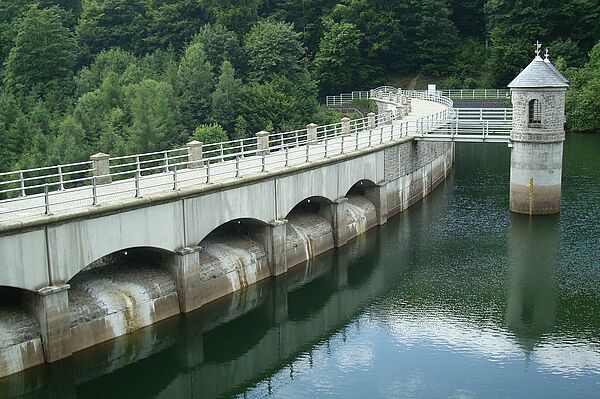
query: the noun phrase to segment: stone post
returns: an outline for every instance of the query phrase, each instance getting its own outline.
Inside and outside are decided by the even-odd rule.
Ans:
[[[256,133],[257,141],[257,150],[258,150],[257,154],[260,155],[264,155],[269,154],[269,132],[265,131],[261,131],[261,132]]]
[[[396,107],[396,114],[398,119],[402,119],[405,114],[404,107],[405,106],[399,105],[397,106]]]
[[[177,285],[180,308],[182,313],[188,313],[203,306],[203,293],[200,287],[202,280],[200,273],[201,269],[200,260],[200,255],[201,247],[185,247],[176,251],[174,255],[166,263],[166,267],[175,279]]]
[[[376,126],[376,114],[372,112],[367,115],[368,119],[368,125],[369,129],[374,129]]]
[[[383,181],[372,187],[367,187],[365,190],[365,196],[375,205],[377,216],[377,220],[379,225],[384,225],[387,221],[388,216],[387,191],[387,182]]]
[[[287,272],[287,254],[286,250],[287,236],[287,220],[275,220],[268,225],[265,229],[266,230],[265,239],[265,247],[269,261],[269,264],[271,275],[275,277]]]
[[[307,129],[307,138],[309,142],[316,142],[318,138],[317,133],[318,124],[313,123],[306,125]]]
[[[334,242],[336,248],[343,246],[350,240],[350,231],[348,225],[348,198],[341,198],[334,201],[331,205],[331,219]]]
[[[46,362],[51,363],[71,356],[72,352],[71,335],[69,315],[68,289],[71,287],[67,284],[62,285],[45,287],[37,291],[34,296],[33,307],[34,313],[39,323],[41,331],[43,346]]]
[[[101,185],[105,184],[109,184],[113,181],[110,175],[109,161],[111,157],[107,154],[102,153],[98,153],[90,157],[93,167],[93,176],[96,177],[96,184]]]
[[[392,110],[388,109],[387,108],[385,112],[386,116],[386,123],[388,124],[392,124],[393,122],[393,114]]]
[[[195,140],[187,143],[188,153],[188,166],[190,169],[194,169],[203,167],[203,149],[202,151],[203,143]]]
[[[347,117],[345,117],[341,119],[342,127],[342,134],[345,135],[349,135],[350,133],[350,122],[351,120]]]

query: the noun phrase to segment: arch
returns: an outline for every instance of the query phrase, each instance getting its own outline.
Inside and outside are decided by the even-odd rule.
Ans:
[[[306,198],[299,202],[294,205],[286,214],[287,219],[291,213],[295,211],[300,209],[312,211],[318,213],[323,205],[330,205],[334,202],[328,198],[321,196],[313,196]]]
[[[225,233],[244,234],[244,235],[248,234],[253,230],[260,230],[268,226],[268,223],[260,219],[243,217],[244,218],[239,218],[230,220],[218,226],[205,235],[202,239],[198,244],[199,245],[205,240],[216,235],[221,233]]]
[[[347,197],[350,195],[360,195],[364,196],[367,195],[366,190],[379,186],[376,183],[369,179],[361,179],[353,184],[347,191],[345,196]]]
[[[78,271],[69,276],[67,282],[71,281],[78,275],[83,272],[109,265],[124,262],[148,262],[153,265],[158,265],[167,257],[175,253],[171,250],[166,248],[151,246],[138,246],[132,247],[122,248],[112,252],[100,256],[93,261],[80,267]]]
[[[528,106],[528,127],[533,128],[542,128],[542,103],[538,98],[534,98],[529,101]]]

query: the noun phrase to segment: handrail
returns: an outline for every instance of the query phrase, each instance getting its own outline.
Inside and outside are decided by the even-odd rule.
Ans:
[[[310,125],[303,129],[277,133],[266,133],[249,138],[204,145],[195,149],[188,147],[108,158],[101,176],[93,161],[3,173],[6,181],[0,181],[0,196],[6,197],[0,201],[0,221],[8,218],[50,213],[80,207],[100,205],[108,201],[141,196],[152,192],[172,190],[199,184],[209,184],[218,179],[236,179],[250,174],[263,172],[360,150],[408,136],[421,136],[447,128],[463,111],[454,110],[452,100],[438,92],[408,91],[385,86],[368,92],[354,92],[353,96],[372,99],[382,104],[386,111],[353,120],[346,118],[340,122],[322,126]],[[412,99],[424,100],[444,105],[442,110],[414,119],[403,119],[410,107]]]

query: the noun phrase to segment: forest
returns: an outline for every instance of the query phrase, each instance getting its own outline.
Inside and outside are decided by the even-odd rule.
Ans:
[[[339,121],[339,114],[321,108],[318,101],[325,95],[391,84],[405,88],[410,83],[420,85],[435,81],[442,88],[502,88],[534,58],[534,42],[539,39],[548,47],[554,63],[572,80],[568,96],[568,128],[573,131],[599,131],[600,123],[600,1],[594,0],[205,0],[0,0],[0,171],[87,160],[92,153],[103,152],[113,156],[181,146],[194,137],[209,142],[253,136],[258,130],[281,131],[302,127],[311,121],[319,124]]]

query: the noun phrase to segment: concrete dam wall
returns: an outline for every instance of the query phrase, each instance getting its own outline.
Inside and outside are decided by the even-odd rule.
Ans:
[[[49,280],[58,290],[41,294],[36,291],[36,284],[0,288],[0,378],[43,363],[55,361],[92,346],[141,329],[165,319],[203,307],[215,300],[300,265],[321,254],[343,245],[372,228],[387,222],[388,218],[406,209],[433,191],[448,176],[454,161],[454,145],[450,143],[418,142],[408,138],[357,153],[338,156],[318,164],[250,177],[231,185],[221,184],[210,189],[144,206],[128,208],[47,226],[40,230],[32,229],[20,234],[1,238],[32,249],[25,259],[46,259],[46,264],[30,266],[45,269]],[[32,271],[33,277],[45,272]]]

